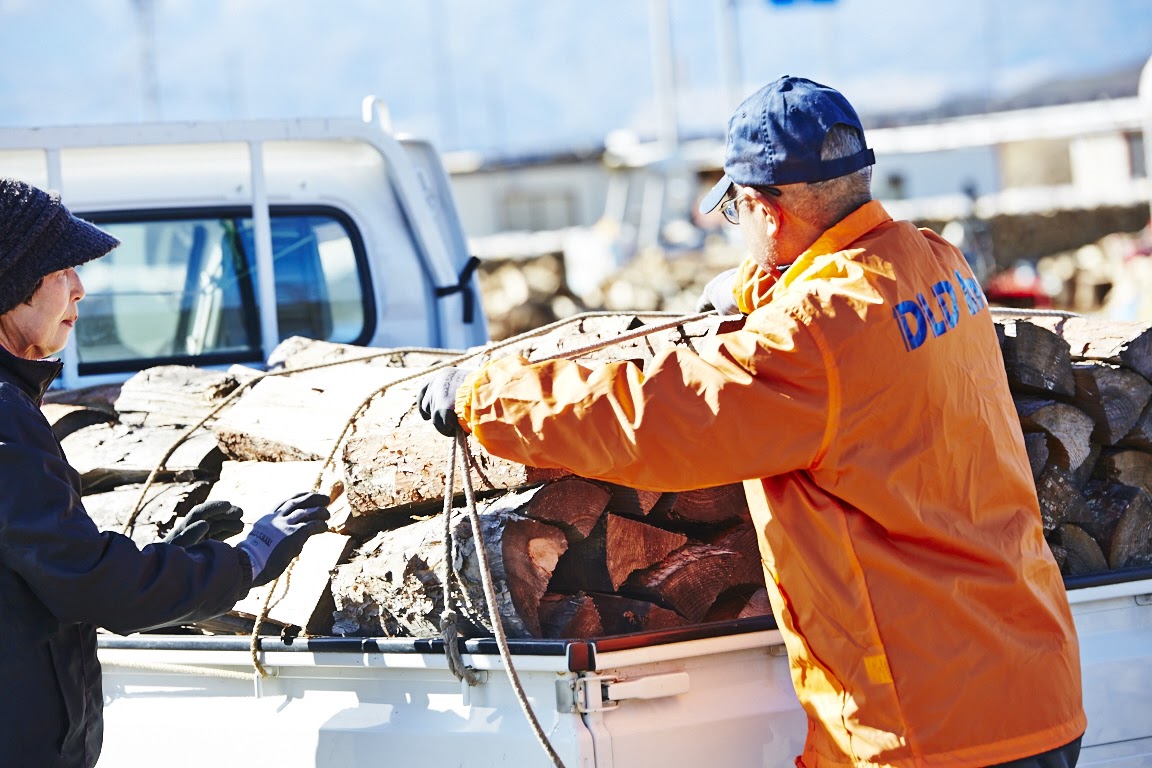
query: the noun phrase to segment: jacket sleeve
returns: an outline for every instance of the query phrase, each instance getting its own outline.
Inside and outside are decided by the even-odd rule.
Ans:
[[[613,363],[594,370],[565,360],[531,364],[521,358],[506,358],[492,362],[468,378],[457,396],[457,415],[489,453],[524,464],[545,468],[564,468],[579,475],[651,490],[674,491],[714,486],[811,467],[826,446],[832,428],[830,383],[835,374],[815,333],[783,311],[767,309],[750,316],[743,330],[716,337],[716,348],[699,355],[685,349],[672,350],[654,361],[647,374],[629,362]]]
[[[140,549],[130,538],[113,532],[101,532],[83,509],[74,470],[66,464],[53,443],[47,445],[41,429],[23,409],[5,409],[3,416],[23,421],[23,430],[9,420],[0,439],[0,475],[4,480],[4,492],[0,498],[0,561],[20,575],[45,606],[62,622],[89,622],[121,634],[214,616],[225,612],[248,591],[252,578],[237,549],[213,540],[190,548],[156,543]]]

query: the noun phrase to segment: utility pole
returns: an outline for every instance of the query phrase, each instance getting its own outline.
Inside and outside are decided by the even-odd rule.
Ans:
[[[673,46],[671,36],[671,19],[667,0],[649,0],[650,32],[658,125],[658,134],[660,142],[673,151],[677,148],[679,142]]]
[[[743,74],[742,68],[738,13],[738,0],[717,0],[719,15],[718,30],[719,34],[718,41],[723,71],[727,111],[733,111],[741,102]]]
[[[159,120],[161,116],[160,90],[156,60],[154,0],[133,0],[138,36],[139,66],[142,85],[143,104],[145,117],[149,120]]]

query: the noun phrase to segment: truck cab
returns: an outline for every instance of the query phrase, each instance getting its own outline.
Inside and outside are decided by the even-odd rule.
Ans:
[[[97,224],[122,241],[112,253],[77,269],[87,291],[76,333],[62,355],[64,388],[120,381],[145,368],[169,363],[198,366],[261,365],[276,344],[292,335],[367,346],[461,348],[485,343],[488,336],[470,259],[445,172],[433,147],[424,141],[393,136],[382,104],[366,99],[362,119],[108,125],[0,129],[0,166],[9,174],[45,189],[58,189],[71,212]]]

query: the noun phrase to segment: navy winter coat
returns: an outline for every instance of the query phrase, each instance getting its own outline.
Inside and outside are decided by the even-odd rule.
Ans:
[[[0,692],[0,760],[41,768],[91,768],[99,757],[103,730],[101,672],[96,653],[96,626],[121,634],[214,616],[228,611],[248,591],[252,578],[246,557],[228,545],[212,541],[187,548],[156,543],[141,549],[124,535],[99,531],[81,504],[79,476],[68,463],[39,407],[44,391],[60,370],[59,362],[22,360],[0,348]]]

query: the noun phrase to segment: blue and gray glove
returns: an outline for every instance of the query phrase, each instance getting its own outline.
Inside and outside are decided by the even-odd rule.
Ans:
[[[246,539],[236,546],[246,553],[252,565],[253,587],[260,586],[277,578],[301,551],[307,539],[313,535],[327,530],[327,521],[330,515],[326,507],[329,501],[328,495],[314,493],[301,493],[280,504],[275,511],[265,516],[256,522]]]
[[[457,392],[467,378],[473,371],[454,367],[449,367],[437,371],[421,389],[418,402],[420,415],[426,420],[431,420],[437,431],[448,437],[454,437],[459,430],[459,421],[455,409],[455,401]]]
[[[720,273],[709,281],[705,287],[696,305],[696,312],[703,312],[714,309],[720,315],[737,315],[741,314],[734,295],[735,282],[737,274],[737,268],[733,268]]]
[[[220,500],[203,503],[192,508],[187,515],[180,519],[175,526],[163,539],[163,543],[188,547],[193,546],[207,539],[222,541],[242,531],[244,527],[242,520],[242,510],[229,502]]]

